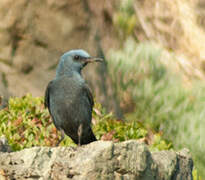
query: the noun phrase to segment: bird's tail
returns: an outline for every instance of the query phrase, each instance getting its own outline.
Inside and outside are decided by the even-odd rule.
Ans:
[[[82,131],[82,135],[80,141],[80,145],[88,144],[94,141],[98,141],[97,140],[91,128],[90,128],[86,131]]]

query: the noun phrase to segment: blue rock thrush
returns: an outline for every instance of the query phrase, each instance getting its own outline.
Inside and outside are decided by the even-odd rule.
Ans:
[[[48,107],[51,116],[56,127],[61,133],[61,138],[57,145],[64,139],[64,134],[68,135],[76,144],[80,145],[87,144],[97,140],[91,128],[92,111],[94,103],[92,94],[90,91],[81,74],[81,70],[90,62],[102,61],[102,59],[100,58],[91,57],[86,51],[78,49],[80,50],[72,50],[62,55],[56,71],[56,75],[55,79],[50,82],[47,87],[45,95],[45,107]]]

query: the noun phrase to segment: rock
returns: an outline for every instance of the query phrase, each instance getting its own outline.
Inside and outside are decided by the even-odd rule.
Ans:
[[[97,54],[97,50],[95,37],[97,30],[102,40],[106,39],[106,43],[102,42],[103,49],[109,49],[114,42],[114,34],[111,41],[110,32],[114,27],[107,25],[104,18],[104,12],[113,11],[109,10],[112,6],[113,2],[109,2],[105,3],[105,0],[101,2],[97,0],[76,2],[76,0],[63,0],[59,1],[47,0],[42,1],[40,0],[31,1],[23,0],[18,1],[12,0],[1,0],[0,5],[0,73],[5,73],[8,84],[8,89],[11,94],[16,96],[23,95],[28,92],[31,92],[35,95],[43,95],[46,86],[48,82],[55,74],[55,65],[57,65],[60,57],[63,53],[71,49],[81,48],[86,50],[92,54]],[[18,88],[16,85],[18,81]],[[90,68],[93,73],[92,68]]]
[[[0,152],[11,152],[11,148],[8,144],[8,142],[5,136],[1,136],[0,139]]]
[[[173,180],[172,179],[180,180],[182,179],[191,180],[192,178],[191,174],[190,174],[193,167],[193,162],[189,154],[187,149],[183,149],[182,151],[175,153],[177,152],[171,151],[164,151],[152,153],[152,157],[155,163],[157,164],[158,168],[158,173],[159,179]]]
[[[14,0],[1,0],[0,3],[0,80],[0,95],[7,99],[11,96],[23,96],[27,93],[31,93],[35,96],[43,96],[48,83],[55,75],[55,69],[61,55],[65,52],[72,49],[84,49],[91,54],[101,56],[111,48],[116,48],[120,46],[119,39],[116,35],[116,31],[112,23],[112,15],[114,12],[116,0],[85,0],[81,1],[71,0],[62,0],[58,1],[50,0],[37,0],[33,1],[23,0],[18,1]],[[87,80],[90,84],[91,88],[95,88],[96,100],[102,104],[110,111],[116,112],[117,116],[120,108],[115,96],[107,70],[106,64],[85,67],[89,69],[86,73]]]
[[[187,180],[192,179],[192,171],[193,163],[189,154],[183,150],[179,152],[169,151],[163,151],[151,153],[146,145],[135,140],[131,140],[119,143],[115,143],[108,141],[97,141],[85,146],[77,147],[35,147],[17,152],[5,153],[0,152],[0,175],[9,179],[59,179],[64,180],[68,179],[79,180],[106,179],[111,180],[116,179],[139,180],[179,180]]]

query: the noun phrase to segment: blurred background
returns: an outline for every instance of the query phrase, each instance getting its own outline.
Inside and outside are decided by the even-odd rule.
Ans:
[[[30,92],[34,96],[43,96],[48,82],[55,77],[55,70],[61,54],[71,49],[84,49],[92,55],[105,56],[106,64],[88,66],[84,71],[85,76],[96,97],[96,101],[102,104],[108,112],[113,112],[118,120],[137,121],[144,124],[148,128],[160,133],[166,138],[171,140],[175,149],[179,149],[185,147],[189,148],[202,177],[205,177],[205,81],[205,0],[199,0],[91,0],[37,0],[33,1],[23,0],[0,0],[0,94],[2,98],[2,106],[5,106],[9,97],[14,96],[20,97]]]

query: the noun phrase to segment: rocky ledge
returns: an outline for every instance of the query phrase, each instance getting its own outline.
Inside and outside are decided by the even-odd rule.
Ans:
[[[184,149],[178,152],[168,151],[150,152],[146,144],[133,140],[118,143],[114,143],[109,141],[97,141],[85,146],[77,147],[35,147],[16,152],[0,152],[0,180],[13,179],[24,179],[28,180],[35,179],[49,180],[47,179],[62,180],[70,179],[77,180],[92,180],[99,179],[114,180],[112,179],[135,180],[192,180],[192,174],[193,162],[188,152],[188,150]]]

